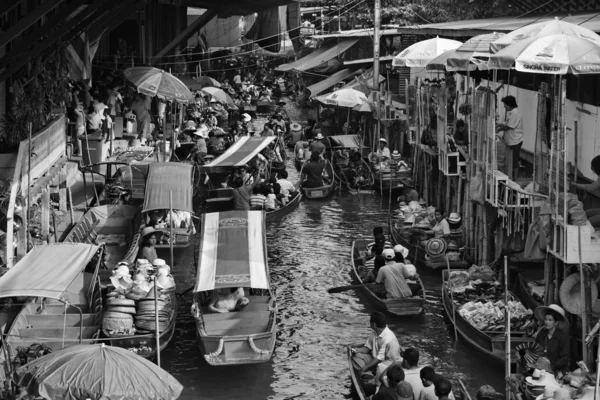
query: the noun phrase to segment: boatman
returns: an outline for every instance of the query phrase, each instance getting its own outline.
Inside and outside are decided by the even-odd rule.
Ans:
[[[326,149],[326,148],[325,144],[323,142],[324,138],[322,134],[320,132],[315,138],[315,140],[310,144],[309,149],[311,153],[316,153],[322,156]]]
[[[387,141],[384,137],[379,140],[379,148],[375,153],[371,152],[368,156],[369,161],[376,164],[388,162],[391,158],[391,154],[389,149],[387,146]]]
[[[379,270],[376,279],[376,283],[383,283],[386,290],[386,299],[397,299],[412,297],[412,292],[405,279],[404,263],[396,263],[394,259],[396,255],[393,249],[384,249],[383,254],[386,260],[386,265]]]

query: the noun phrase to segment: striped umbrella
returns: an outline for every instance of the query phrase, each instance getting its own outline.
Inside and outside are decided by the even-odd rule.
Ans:
[[[193,102],[194,96],[183,82],[173,75],[163,70],[157,68],[144,66],[146,67],[135,67],[129,68],[124,71],[124,77],[135,86],[138,92],[151,96],[156,96],[162,99],[185,102]]]
[[[468,71],[471,60],[479,58],[487,58],[491,55],[489,49],[492,42],[505,35],[506,34],[494,32],[488,34],[478,35],[470,39],[459,47],[456,50],[455,54],[447,58],[447,71]]]

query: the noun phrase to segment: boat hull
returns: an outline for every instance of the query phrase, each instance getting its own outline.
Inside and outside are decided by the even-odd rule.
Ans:
[[[416,283],[408,282],[411,289],[415,295],[411,298],[399,299],[382,299],[373,291],[368,287],[362,287],[361,290],[369,299],[377,309],[384,311],[396,316],[415,316],[424,313],[424,306],[426,302],[424,285],[419,277],[417,277]],[[358,271],[359,266],[363,263],[363,255],[367,249],[367,242],[363,239],[358,239],[353,242],[352,253],[353,261],[352,268],[354,279],[361,285],[363,282]]]
[[[296,208],[300,202],[302,195],[301,193],[297,193],[295,197],[291,200],[283,207],[273,211],[266,212],[266,221],[269,222],[276,220],[287,214]]]
[[[346,354],[348,362],[351,378],[352,384],[357,394],[358,400],[366,400],[367,396],[363,388],[361,380],[357,370],[354,367],[352,361],[352,353],[350,349],[354,347],[360,347],[364,344],[358,343],[353,345],[346,348]]]

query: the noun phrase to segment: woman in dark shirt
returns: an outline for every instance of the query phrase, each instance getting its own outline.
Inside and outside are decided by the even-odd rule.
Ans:
[[[568,329],[567,327],[568,323],[563,309],[557,305],[553,304],[548,307],[544,306],[537,307],[535,311],[535,317],[542,323],[543,327],[536,337],[535,341],[542,347],[544,354],[550,361],[553,372],[558,378],[569,370],[570,365],[569,340]],[[560,322],[564,323],[565,328],[561,330],[558,326]]]

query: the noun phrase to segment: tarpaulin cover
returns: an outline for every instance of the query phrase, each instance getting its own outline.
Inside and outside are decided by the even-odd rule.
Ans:
[[[338,42],[333,41],[325,44],[318,49],[304,57],[292,63],[281,65],[274,70],[279,71],[291,71],[289,70],[305,71],[316,67],[338,56],[359,41],[359,37],[355,39],[343,39]]]
[[[361,148],[361,143],[360,139],[358,135],[338,135],[336,136],[329,136],[328,138],[332,147],[353,148]]]
[[[42,397],[46,399],[76,400],[84,399],[137,400],[160,399],[170,400],[180,397],[183,386],[170,374],[153,363],[124,348],[108,346],[101,344],[87,344],[72,346],[52,353],[28,363],[17,370],[17,384],[26,389],[28,394]]]
[[[85,268],[100,246],[78,243],[60,243],[35,247],[4,275],[0,279],[0,297],[45,297],[59,299]]]
[[[192,164],[170,162],[166,163],[154,163],[150,164],[145,193],[143,212],[160,209],[170,209],[170,192],[172,192],[172,208],[175,210],[193,212],[192,197],[193,197],[192,176]]]
[[[241,138],[230,147],[220,156],[209,163],[204,165],[204,168],[219,167],[232,167],[244,165],[257,155],[261,151],[271,143],[277,139],[275,136],[265,137],[250,137],[246,136]]]
[[[307,87],[306,88],[310,93],[311,97],[317,95],[333,86],[339,82],[355,74],[351,69],[345,69],[335,73],[329,77],[321,81]]]
[[[207,213],[202,216],[202,228],[199,252],[200,256],[196,279],[195,292],[232,287],[248,287],[260,289],[269,289],[269,273],[266,252],[265,230],[264,226],[265,216],[262,211],[230,211],[221,213]]]

